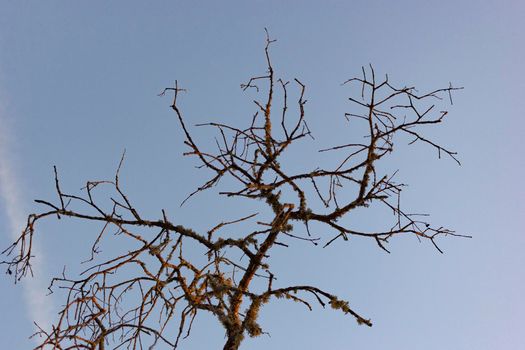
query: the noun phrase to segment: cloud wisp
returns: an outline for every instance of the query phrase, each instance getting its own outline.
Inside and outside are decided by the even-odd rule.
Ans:
[[[10,151],[10,141],[13,137],[12,128],[8,128],[8,120],[6,120],[4,111],[0,104],[0,200],[5,211],[5,216],[8,222],[7,228],[11,235],[6,239],[14,240],[18,237],[26,221],[26,211],[23,204],[20,177],[16,170],[16,160]],[[43,277],[45,274],[45,258],[35,241],[32,248],[35,256],[33,262],[33,266],[34,276],[25,278],[21,281],[24,291],[25,307],[27,311],[27,315],[30,320],[35,322],[44,329],[50,329],[53,320],[52,313],[53,307],[51,297],[46,297],[47,291],[47,281]],[[37,336],[34,341],[39,341]]]

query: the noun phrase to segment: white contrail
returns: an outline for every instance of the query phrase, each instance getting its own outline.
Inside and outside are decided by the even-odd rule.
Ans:
[[[8,121],[5,117],[5,111],[0,99],[0,199],[5,209],[5,216],[8,221],[8,229],[12,235],[8,239],[15,240],[21,232],[27,220],[27,212],[23,204],[23,194],[19,182],[21,178],[15,169],[16,160],[10,151],[10,139],[13,134],[8,126]],[[29,276],[22,281],[27,312],[30,320],[35,322],[44,329],[49,330],[53,320],[52,313],[53,307],[51,301],[51,297],[46,297],[47,291],[47,283],[45,279],[44,257],[41,250],[39,250],[37,242],[33,242],[32,250],[34,255],[33,264],[34,277]],[[34,337],[36,343],[41,339]],[[28,329],[28,333],[31,334],[33,330]]]

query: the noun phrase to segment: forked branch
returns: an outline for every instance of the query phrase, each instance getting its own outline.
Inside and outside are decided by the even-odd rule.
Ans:
[[[99,222],[101,229],[94,237],[87,268],[75,278],[63,275],[52,280],[50,290],[66,290],[66,301],[52,330],[38,330],[44,342],[36,349],[93,349],[116,348],[141,349],[164,343],[175,349],[190,334],[194,320],[200,312],[211,313],[226,330],[225,350],[238,349],[245,335],[256,336],[264,333],[258,322],[259,310],[273,298],[285,298],[311,309],[314,302],[331,307],[351,316],[360,324],[371,326],[372,322],[354,310],[348,302],[314,285],[287,286],[285,281],[276,287],[278,272],[270,267],[272,249],[277,246],[289,246],[278,239],[303,240],[326,247],[340,239],[345,240],[352,236],[370,239],[388,253],[388,240],[395,236],[410,235],[431,242],[440,253],[437,238],[449,235],[460,236],[447,228],[431,226],[424,216],[410,213],[401,206],[402,183],[395,181],[395,173],[381,173],[377,164],[394,151],[395,137],[408,135],[410,143],[422,143],[459,162],[455,153],[424,134],[425,127],[443,122],[448,115],[438,104],[461,88],[451,86],[420,94],[412,87],[397,87],[386,77],[379,82],[372,66],[362,69],[362,76],[345,81],[344,86],[357,86],[358,95],[349,97],[352,109],[344,116],[353,123],[364,123],[364,139],[346,140],[319,150],[338,160],[332,167],[321,168],[313,164],[305,172],[291,172],[283,160],[291,145],[313,139],[306,121],[306,86],[296,78],[291,82],[277,78],[270,57],[270,46],[274,41],[267,36],[265,49],[266,73],[250,78],[241,88],[254,88],[262,99],[254,101],[255,111],[244,128],[214,121],[197,126],[216,129],[218,136],[215,149],[205,150],[199,145],[178,104],[180,93],[184,91],[176,81],[174,87],[167,88],[160,94],[173,93],[172,107],[184,136],[185,155],[195,158],[199,166],[210,173],[209,179],[190,194],[188,198],[221,184],[221,179],[228,178],[235,187],[221,188],[219,193],[227,197],[260,201],[269,207],[270,215],[255,214],[245,215],[218,223],[201,233],[171,221],[162,209],[157,218],[147,219],[132,203],[119,183],[122,157],[113,180],[88,181],[81,194],[70,194],[62,188],[55,167],[55,187],[59,201],[36,200],[45,209],[29,216],[25,229],[17,240],[3,252],[9,259],[3,262],[16,281],[31,273],[32,249],[38,223],[45,218],[71,218],[81,222]],[[369,207],[373,202],[388,209],[393,215],[384,219],[383,229],[367,231],[357,230],[344,218],[355,209]],[[100,244],[111,237],[121,240],[123,249],[108,260],[100,258]],[[313,238],[309,231],[309,223],[323,224],[327,231]],[[186,252],[202,250],[207,261],[193,261]],[[256,290],[254,280],[267,282],[267,290]],[[110,206],[97,199],[101,192],[110,200]],[[232,235],[225,231],[236,225],[241,231]],[[295,107],[290,104],[295,93]],[[246,231],[247,223],[253,228]]]

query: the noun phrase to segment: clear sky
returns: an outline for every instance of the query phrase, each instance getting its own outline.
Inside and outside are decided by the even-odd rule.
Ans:
[[[402,181],[410,185],[404,193],[405,207],[432,214],[432,222],[443,224],[461,233],[473,235],[473,239],[446,238],[439,241],[446,254],[441,255],[427,242],[420,243],[413,237],[392,240],[388,255],[370,241],[354,239],[323,249],[300,244],[275,252],[276,266],[280,266],[281,278],[304,283],[316,283],[350,300],[355,308],[375,322],[372,328],[358,326],[354,320],[327,309],[308,312],[297,305],[278,302],[263,309],[261,324],[270,335],[246,341],[245,349],[517,349],[523,346],[525,278],[524,196],[525,82],[525,4],[521,1],[157,1],[0,1],[0,245],[6,247],[24,224],[24,216],[35,209],[32,198],[54,199],[52,165],[58,166],[64,187],[76,192],[89,179],[111,178],[123,149],[127,148],[127,160],[122,175],[128,192],[144,212],[156,215],[164,207],[174,221],[201,228],[214,226],[217,213],[233,216],[238,210],[213,199],[215,191],[196,198],[182,209],[177,205],[204,177],[191,160],[180,157],[184,146],[168,101],[156,95],[177,78],[189,91],[180,103],[191,123],[219,120],[235,124],[246,123],[253,105],[238,87],[240,83],[264,70],[264,27],[278,40],[271,49],[277,73],[290,80],[296,77],[307,85],[307,119],[319,140],[345,136],[343,113],[348,111],[347,90],[339,84],[359,72],[362,65],[370,63],[400,85],[416,85],[422,90],[453,85],[466,87],[455,95],[448,122],[430,132],[442,143],[460,152],[461,168],[449,159],[439,159],[433,150],[423,146],[402,149],[394,158]],[[7,275],[0,279],[0,349],[30,349],[34,318],[44,323],[51,318],[62,300],[44,296],[48,279],[80,258],[87,258],[94,231],[71,220],[60,224],[51,220],[39,227],[36,279],[13,286]],[[223,341],[222,330],[205,317],[195,323],[193,336],[182,344],[182,349],[218,348]],[[364,213],[357,220],[362,226],[382,219]]]

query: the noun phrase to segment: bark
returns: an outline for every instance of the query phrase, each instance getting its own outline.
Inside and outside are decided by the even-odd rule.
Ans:
[[[228,338],[223,348],[223,350],[238,350],[243,339],[243,331],[241,330],[235,329],[237,330],[229,331],[227,332]]]

